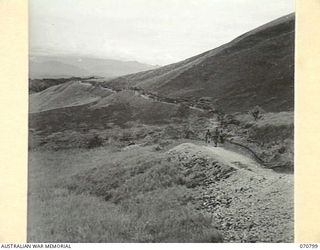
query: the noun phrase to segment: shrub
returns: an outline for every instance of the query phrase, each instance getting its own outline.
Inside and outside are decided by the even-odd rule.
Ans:
[[[177,115],[178,117],[183,118],[188,117],[190,114],[190,109],[186,104],[180,103],[178,106]]]
[[[88,140],[87,147],[87,148],[91,149],[92,148],[101,147],[103,144],[103,139],[101,138],[97,135],[94,136]]]
[[[251,110],[250,109],[249,113],[254,119],[256,121],[261,118],[262,118],[264,111],[260,106],[256,106]]]
[[[227,114],[229,115],[226,115],[224,119],[226,124],[229,124],[227,125],[232,124],[238,126],[240,125],[240,121],[236,119],[233,115]]]

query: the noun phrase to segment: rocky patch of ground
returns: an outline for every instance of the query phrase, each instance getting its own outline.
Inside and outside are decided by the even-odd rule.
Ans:
[[[186,143],[180,145],[169,151],[169,155],[175,155],[175,160],[179,161],[186,168],[186,173],[190,168],[192,171],[192,176],[188,179],[187,187],[196,188],[197,195],[194,202],[198,211],[210,214],[218,228],[224,236],[224,242],[293,242],[293,227],[294,223],[293,218],[294,205],[293,198],[293,175],[289,174],[281,174],[269,169],[265,169],[254,161],[240,154],[220,148],[216,148],[203,146],[197,146],[190,143]]]

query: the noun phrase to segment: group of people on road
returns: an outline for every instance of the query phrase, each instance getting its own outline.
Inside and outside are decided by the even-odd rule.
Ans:
[[[216,148],[218,144],[218,142],[223,143],[224,143],[224,138],[222,130],[218,130],[220,129],[217,127],[216,127],[212,135],[209,129],[208,129],[205,135],[205,139],[206,143],[210,144],[211,142],[211,138],[213,141]]]

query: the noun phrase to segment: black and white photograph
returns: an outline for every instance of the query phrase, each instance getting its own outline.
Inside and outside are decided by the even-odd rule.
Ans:
[[[27,242],[76,243],[290,243],[294,241],[294,171],[295,17],[294,0],[29,0],[28,163]]]

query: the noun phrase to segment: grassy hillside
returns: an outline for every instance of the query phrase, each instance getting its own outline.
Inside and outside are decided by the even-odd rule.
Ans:
[[[109,146],[90,149],[74,149],[54,151],[31,151],[29,159],[29,188],[28,241],[47,242],[221,242],[289,242],[293,240],[292,222],[293,200],[292,176],[267,172],[251,165],[244,165],[230,160],[226,161],[209,148],[190,143],[184,143],[180,140],[170,144],[166,149],[159,151],[152,146],[119,147]]]
[[[35,79],[30,79],[29,77],[29,94],[40,92],[50,87],[58,85],[71,81],[76,81],[93,79],[93,77],[91,78],[69,77],[67,78],[53,78]]]
[[[122,152],[115,152],[107,148],[96,149],[89,151],[81,151],[77,150],[41,153],[33,152],[30,157],[29,202],[29,229],[28,240],[40,242],[222,242],[222,237],[216,228],[212,219],[208,214],[197,213],[190,201],[194,198],[183,182],[184,176],[180,173],[175,164],[167,161],[165,155],[154,152],[149,148],[130,150]],[[80,214],[78,208],[82,208]]]
[[[294,15],[291,14],[251,31],[220,47],[181,62],[146,72],[125,76],[110,81],[105,84],[117,88],[140,88],[159,95],[178,98],[197,97],[213,97],[215,106],[228,112],[249,110],[253,105],[259,105],[267,111],[275,112],[293,110],[294,88]]]
[[[48,110],[67,107],[83,105],[97,101],[101,98],[112,94],[113,93],[98,86],[92,86],[91,84],[87,84],[80,81],[72,81],[72,80],[65,83],[53,86],[46,89],[40,92],[34,93],[29,96],[29,101],[30,103],[29,108],[29,112],[33,113]]]
[[[55,98],[45,98],[45,92],[38,93],[43,96],[44,102],[42,106],[38,105],[39,108],[51,105],[51,109],[46,110],[29,114],[29,127],[34,130],[42,133],[48,135],[52,133],[69,130],[78,131],[86,131],[94,129],[104,130],[114,128],[114,126],[118,126],[122,128],[128,128],[133,127],[139,124],[150,125],[160,125],[174,123],[180,123],[187,120],[190,116],[205,115],[198,111],[181,105],[177,105],[145,99],[135,95],[134,91],[124,91],[110,95],[106,94],[106,97],[96,96],[85,95],[77,99],[75,95],[72,100],[59,95]],[[61,97],[64,101],[64,106],[57,108],[53,108],[61,104]],[[80,95],[84,93],[77,88]],[[59,89],[67,87],[62,85]],[[67,106],[72,103],[74,106]]]
[[[293,56],[294,16],[289,15],[247,33],[225,45],[178,63],[108,81],[101,78],[46,79],[30,81],[28,195],[28,241],[43,242],[261,242],[293,242]],[[210,130],[212,134],[217,127],[222,131],[218,147],[204,142],[206,131]]]

